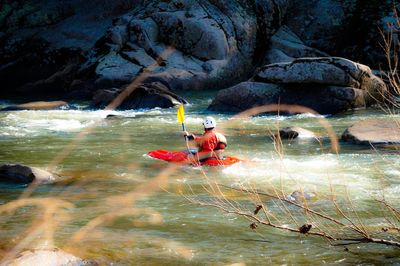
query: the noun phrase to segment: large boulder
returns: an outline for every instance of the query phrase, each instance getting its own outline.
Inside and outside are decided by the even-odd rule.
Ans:
[[[365,102],[361,99],[363,94],[361,90],[349,87],[328,86],[308,84],[297,85],[289,84],[280,84],[253,82],[243,82],[230,88],[219,91],[219,92],[208,108],[213,111],[237,113],[256,106],[275,104],[288,104],[304,106],[309,108],[321,114],[336,114],[356,107],[363,106]]]
[[[66,252],[56,248],[51,249],[40,249],[28,250],[20,253],[16,258],[11,260],[6,261],[1,265],[8,266],[16,265],[23,266],[39,265],[44,266],[56,266],[67,265],[71,266],[90,265],[98,265],[95,261],[89,260],[84,260]]]
[[[254,81],[278,83],[305,83],[322,84],[340,86],[347,86],[356,88],[360,88],[361,84],[364,83],[364,79],[369,79],[372,75],[371,69],[367,66],[353,62],[345,58],[327,57],[323,57],[321,58],[300,58],[288,63],[279,63],[266,65],[261,68],[254,78]]]
[[[351,143],[371,146],[384,145],[400,145],[400,127],[398,121],[387,119],[371,119],[367,120],[359,121],[347,129],[345,131],[342,135],[342,140]]]
[[[0,182],[13,183],[21,183],[26,184],[34,182],[37,183],[43,183],[45,184],[52,183],[62,178],[57,175],[41,169],[18,164],[2,164],[0,167]]]
[[[96,68],[96,83],[104,87],[108,84],[116,86],[112,81],[121,81],[127,83],[143,72],[149,72],[149,78],[153,81],[165,82],[170,90],[187,90],[212,88],[230,85],[252,74],[255,63],[262,61],[266,52],[262,47],[282,22],[288,2],[287,0],[272,1],[268,0],[259,0],[252,4],[241,1],[205,1],[181,0],[183,1],[157,2],[150,2],[141,9],[130,12],[114,21],[114,25],[110,28],[102,44],[104,53],[98,56],[98,64]],[[154,62],[158,62],[159,67],[155,67]]]
[[[186,104],[186,100],[168,90],[166,86],[159,82],[152,82],[150,83],[140,84],[124,97],[120,103],[109,105],[118,110],[137,109],[149,109],[158,107],[161,108],[169,108],[181,104],[181,103]],[[128,87],[123,89],[119,89],[115,88],[111,89],[99,90],[94,94],[92,101],[92,108],[104,108],[113,102],[120,94],[124,95],[124,90],[129,90],[132,88]]]
[[[215,24],[215,19],[208,18],[207,10],[199,5],[197,9],[193,9],[189,11],[182,10],[178,10],[175,12],[158,12],[152,16],[155,21],[159,26],[159,37],[167,44],[172,45],[184,53],[193,55],[197,58],[205,60],[221,60],[226,58],[229,52],[229,47],[227,37],[222,28]],[[202,17],[204,19],[198,19]]]
[[[362,108],[384,100],[386,93],[386,87],[382,80],[373,75],[369,67],[341,58],[329,58],[299,58],[289,62],[272,64],[262,67],[251,81],[241,83],[233,87],[220,91],[209,107],[210,110],[219,111],[239,112],[257,106],[271,104],[289,104],[302,105],[322,114],[333,114],[355,108]]]

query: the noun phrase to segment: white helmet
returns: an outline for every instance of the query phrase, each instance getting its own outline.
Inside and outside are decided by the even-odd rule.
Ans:
[[[217,127],[216,126],[216,122],[214,118],[212,117],[206,117],[203,122],[204,128],[208,129],[213,128]]]

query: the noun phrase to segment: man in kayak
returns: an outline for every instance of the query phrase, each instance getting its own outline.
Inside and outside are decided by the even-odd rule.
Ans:
[[[198,159],[202,160],[206,159],[210,157],[215,157],[222,160],[222,153],[224,149],[225,149],[227,145],[227,141],[224,135],[216,131],[216,120],[212,117],[206,117],[203,122],[204,132],[202,136],[196,136],[185,131],[184,135],[187,139],[195,142],[199,149],[197,153]]]

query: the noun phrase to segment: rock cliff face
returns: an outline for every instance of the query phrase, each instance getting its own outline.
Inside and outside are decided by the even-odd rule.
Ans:
[[[217,88],[222,89],[249,79],[257,68],[266,64],[290,62],[297,58],[312,57],[342,56],[368,63],[379,62],[368,57],[377,58],[377,27],[384,24],[383,18],[391,13],[389,1],[373,1],[368,5],[360,0],[335,1],[331,0],[318,1],[274,0],[239,1],[213,0],[174,0],[158,1],[120,0],[116,1],[106,0],[93,1],[73,0],[58,1],[54,0],[24,1],[2,0],[0,10],[0,83],[2,87],[2,98],[29,97],[34,100],[60,98],[91,99],[96,91],[123,88],[134,80],[139,80],[138,84],[147,90],[160,83],[171,91]],[[352,35],[350,30],[358,26],[362,34]]]
[[[392,16],[393,4],[391,0],[371,0],[367,1],[359,0],[346,0],[342,1],[328,0],[310,0],[306,1],[294,0],[289,7],[285,23],[306,45],[323,51],[333,56],[345,57],[357,62],[361,62],[377,69],[386,63],[380,44],[382,37],[379,30],[384,29]]]

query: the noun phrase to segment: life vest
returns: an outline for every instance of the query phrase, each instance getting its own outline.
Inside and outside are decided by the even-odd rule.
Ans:
[[[216,147],[215,150],[219,150],[223,149],[227,147],[227,141],[226,137],[222,134],[217,132],[218,133],[215,133],[217,139],[217,143],[218,142]]]

